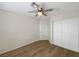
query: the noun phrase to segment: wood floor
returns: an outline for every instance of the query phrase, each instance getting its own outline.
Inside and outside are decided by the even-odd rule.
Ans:
[[[50,41],[45,40],[41,40],[30,44],[17,49],[10,51],[0,55],[2,57],[79,57],[79,53],[68,50],[54,45],[52,45],[48,42]]]

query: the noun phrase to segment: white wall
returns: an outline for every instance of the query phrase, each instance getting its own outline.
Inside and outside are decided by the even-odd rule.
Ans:
[[[21,15],[7,12],[3,11],[0,11],[0,54],[6,52],[10,50],[12,50],[16,48],[20,47],[27,44],[31,43],[31,42],[39,40],[39,34],[38,36],[39,32],[38,34],[39,28],[37,19],[36,21],[35,18],[27,16],[28,15]]]
[[[52,37],[50,41],[52,40],[52,44],[54,44],[68,49],[79,52],[79,36],[78,38],[79,34],[79,19],[78,15],[74,15],[76,14],[72,15],[64,14],[63,16],[62,14],[57,16],[56,16],[51,19],[53,24],[52,25]]]

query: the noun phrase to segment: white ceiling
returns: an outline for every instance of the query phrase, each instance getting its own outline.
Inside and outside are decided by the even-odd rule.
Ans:
[[[47,13],[53,15],[54,15],[62,13],[77,13],[75,12],[79,13],[79,3],[77,2],[40,2],[40,4],[42,4],[45,9],[52,8],[58,8],[60,10],[55,10],[52,12]],[[35,15],[30,13],[28,14],[28,11],[30,11],[35,9],[29,5],[33,2],[0,2],[0,9],[3,10],[12,12],[25,14],[31,15]]]

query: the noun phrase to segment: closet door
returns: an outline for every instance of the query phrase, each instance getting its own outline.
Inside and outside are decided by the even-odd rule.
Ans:
[[[63,36],[63,41],[64,47],[75,51],[78,51],[78,32],[79,34],[78,25],[78,19],[74,18],[70,19],[72,18],[63,20],[62,29],[63,27],[63,33],[62,38]]]
[[[59,46],[63,46],[63,36],[62,38],[63,33],[62,22],[62,20],[56,20],[58,21],[54,21],[54,25],[53,29],[54,29],[53,31],[54,35],[53,33],[54,37],[53,35],[54,39],[54,44]]]
[[[54,21],[54,44],[60,46],[74,51],[78,51],[79,52],[78,44],[79,42],[78,33],[79,35],[78,24],[79,23],[78,19],[74,18],[70,19],[66,19],[62,20]]]

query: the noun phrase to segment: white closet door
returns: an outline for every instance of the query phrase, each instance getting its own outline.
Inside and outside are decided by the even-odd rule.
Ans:
[[[70,19],[63,20],[62,29],[63,27],[63,33],[62,38],[63,36],[63,41],[64,47],[75,51],[78,51],[78,30],[79,32],[78,27],[78,19],[72,19],[74,18]]]
[[[78,19],[73,18],[75,19],[71,18],[73,19],[68,19],[62,20],[54,21],[54,44],[55,44],[62,47],[72,50],[77,51],[79,52],[78,43],[79,43],[78,40],[79,42],[78,38],[79,40],[78,36],[79,32],[78,27],[78,22],[79,24]]]
[[[54,31],[53,34],[54,32],[54,44],[61,46],[63,46],[63,42],[62,39],[63,41],[62,32],[63,34],[62,25],[62,21],[60,20],[56,21],[54,21],[54,29],[53,27]]]

